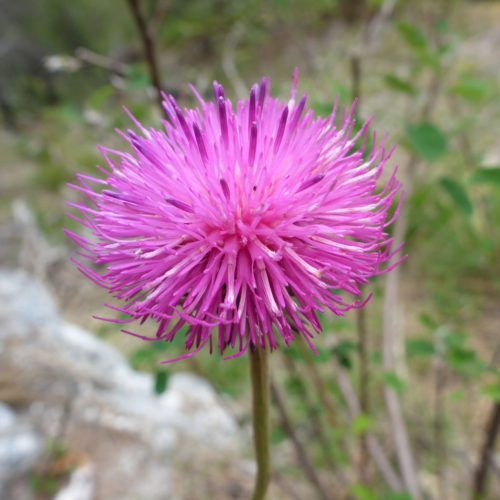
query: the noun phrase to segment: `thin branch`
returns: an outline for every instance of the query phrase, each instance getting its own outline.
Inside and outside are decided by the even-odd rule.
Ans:
[[[298,460],[306,476],[314,487],[318,497],[322,500],[330,500],[330,497],[326,491],[319,478],[314,467],[309,458],[303,445],[299,439],[289,416],[282,397],[274,382],[271,379],[271,395],[278,411],[282,427],[290,438],[294,446]]]
[[[485,431],[484,441],[480,453],[480,461],[476,469],[474,476],[471,497],[472,500],[476,500],[485,498],[487,490],[487,482],[490,462],[492,458],[496,442],[500,429],[500,402],[495,402],[492,407]]]
[[[150,76],[150,80],[156,91],[156,97],[159,108],[163,113],[163,106],[162,87],[157,59],[155,43],[153,36],[152,36],[147,23],[141,11],[140,4],[140,0],[127,0],[130,9],[139,32],[142,42],[145,56]]]
[[[329,444],[329,439],[321,418],[314,406],[314,402],[311,397],[311,393],[300,384],[300,396],[308,415],[311,420],[312,428],[316,439],[321,446],[325,460],[329,468],[334,472],[336,471],[334,461]],[[283,358],[286,370],[287,370],[290,376],[300,378],[296,365],[292,358],[283,353]]]
[[[93,65],[104,69],[119,76],[126,76],[128,70],[128,66],[121,62],[94,52],[84,47],[80,47],[75,50],[75,57],[79,60],[85,63]]]
[[[157,36],[162,24],[169,6],[169,0],[158,0],[155,6],[152,14],[148,22],[148,31],[153,38]]]
[[[321,403],[326,411],[326,414],[329,421],[329,425],[333,428],[337,428],[339,423],[336,409],[322,378],[316,366],[309,350],[303,342],[297,342],[298,346],[302,354],[309,372],[309,374],[317,391]]]
[[[402,482],[392,465],[386,456],[383,448],[375,436],[368,432],[366,435],[368,450],[375,465],[382,475],[387,485],[394,491],[400,491],[402,488]],[[334,360],[336,377],[339,388],[346,402],[352,420],[362,413],[361,412],[358,398],[344,369]]]

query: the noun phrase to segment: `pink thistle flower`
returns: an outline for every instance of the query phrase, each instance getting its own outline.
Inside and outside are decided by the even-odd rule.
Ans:
[[[360,286],[398,264],[388,265],[399,249],[391,251],[392,241],[385,228],[391,223],[388,213],[400,186],[394,171],[380,191],[376,184],[392,151],[385,148],[385,140],[365,153],[369,121],[353,134],[355,104],[336,121],[338,99],[329,118],[319,118],[306,108],[306,95],[296,101],[296,73],[289,102],[270,97],[268,78],[253,86],[249,98],[232,105],[220,84],[214,82],[215,100],[206,103],[193,87],[199,107],[181,110],[172,96],[165,96],[164,106],[167,117],[161,130],[147,129],[132,117],[140,135],[130,130],[121,134],[132,150],[128,152],[99,148],[108,168],[99,168],[104,178],[77,175],[79,184],[70,186],[87,196],[89,203],[68,203],[82,214],[77,220],[93,233],[90,239],[65,231],[84,250],[79,254],[93,263],[88,266],[75,261],[80,271],[125,304],[121,307],[109,306],[128,315],[124,322],[153,320],[159,324],[154,338],[129,333],[145,339],[171,341],[186,324],[189,328],[185,336],[186,354],[176,359],[192,356],[208,344],[212,352],[214,341],[220,353],[230,350],[237,356],[247,351],[248,346],[275,349],[282,340],[287,346],[297,334],[303,337],[314,352],[312,337],[322,329],[317,314],[327,309],[339,316],[354,307],[362,307]],[[362,138],[362,146],[356,151],[356,143]]]

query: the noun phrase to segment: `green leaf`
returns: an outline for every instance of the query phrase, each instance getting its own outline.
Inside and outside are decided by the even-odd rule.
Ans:
[[[393,74],[386,74],[384,77],[384,81],[388,87],[395,91],[405,93],[411,95],[415,95],[416,91],[412,84],[409,82],[400,78]]]
[[[439,326],[437,322],[427,313],[423,313],[419,316],[419,320],[422,325],[428,329],[428,330],[433,331]]]
[[[349,489],[352,496],[357,500],[377,500],[377,495],[371,491],[368,487],[362,484],[353,484]]]
[[[441,186],[447,193],[455,204],[456,206],[464,215],[469,216],[473,213],[473,207],[466,190],[460,183],[448,177],[442,177],[439,182]]]
[[[498,383],[489,384],[483,387],[481,391],[481,394],[488,397],[492,399],[496,402],[500,402],[500,382],[496,382]]]
[[[132,65],[129,69],[127,76],[128,85],[131,90],[144,90],[150,86],[150,79],[145,67],[146,66],[140,65]]]
[[[397,28],[402,37],[409,46],[415,49],[422,49],[427,47],[427,41],[425,36],[420,29],[416,26],[408,22],[402,21],[397,24]]]
[[[273,425],[270,435],[270,441],[272,445],[276,445],[284,441],[288,437],[285,431],[282,427],[274,426]]]
[[[384,372],[383,377],[385,384],[398,393],[403,393],[406,388],[406,384],[401,379],[398,375],[392,372]]]
[[[475,103],[483,101],[488,97],[490,93],[490,89],[487,83],[481,80],[473,79],[466,79],[452,86],[449,90],[450,94],[458,96],[463,98],[471,103]]]
[[[422,122],[417,124],[408,126],[406,132],[409,143],[413,151],[424,160],[429,163],[433,163],[444,155],[447,150],[447,137],[433,124],[426,122]]]
[[[292,394],[299,395],[303,394],[306,389],[303,379],[297,376],[294,375],[289,377],[286,380],[286,389],[288,393]]]
[[[354,418],[354,419],[351,423],[351,429],[354,434],[359,436],[364,434],[373,428],[374,422],[372,418],[367,415],[361,414]]]
[[[447,354],[447,361],[451,368],[461,374],[467,375],[467,374],[471,375],[479,373],[485,369],[485,365],[478,357],[474,350],[464,347],[455,346],[450,348]]]
[[[155,373],[154,382],[154,393],[158,395],[161,395],[166,390],[168,378],[168,373],[165,371],[159,371]]]
[[[327,349],[323,348],[319,346],[316,346],[317,355],[313,358],[315,362],[324,363],[329,361],[330,359],[330,354]]]
[[[409,356],[431,356],[435,354],[435,348],[431,340],[424,338],[415,338],[406,340],[406,351]]]
[[[472,176],[470,180],[472,183],[479,184],[491,184],[500,186],[500,167],[484,167],[476,170]]]
[[[342,341],[337,344],[331,349],[331,353],[336,357],[340,365],[349,370],[352,366],[352,353],[357,350],[357,345],[350,341]]]

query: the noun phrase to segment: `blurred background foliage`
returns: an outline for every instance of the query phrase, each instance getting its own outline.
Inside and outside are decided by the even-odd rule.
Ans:
[[[273,369],[298,433],[308,444],[307,452],[327,484],[330,461],[336,470],[353,471],[352,448],[370,430],[381,436],[389,454],[396,455],[384,406],[384,389],[395,391],[402,404],[425,498],[467,498],[476,453],[482,442],[489,410],[500,402],[499,357],[500,221],[500,67],[498,58],[500,3],[492,1],[428,0],[387,2],[382,0],[144,0],[140,4],[157,48],[163,87],[187,105],[194,103],[185,82],[193,82],[204,95],[210,96],[212,79],[221,81],[235,99],[263,74],[272,76],[274,92],[286,99],[293,66],[301,70],[300,87],[318,114],[329,114],[335,95],[347,106],[353,97],[359,97],[359,120],[373,116],[379,132],[389,132],[389,142],[399,145],[395,155],[406,190],[404,239],[407,258],[399,277],[399,305],[404,327],[396,351],[397,361],[389,372],[383,360],[384,324],[384,279],[375,280],[370,289],[375,293],[364,318],[367,337],[360,337],[359,319],[352,313],[341,319],[323,318],[326,332],[313,365],[299,345],[273,357]],[[12,200],[26,198],[49,241],[71,247],[61,236],[61,227],[73,225],[64,215],[63,199],[74,197],[64,185],[79,170],[93,171],[100,161],[94,144],[119,145],[114,129],[131,127],[122,105],[149,126],[157,126],[159,118],[141,41],[126,1],[0,0],[0,34],[1,182],[0,221],[8,221]],[[60,296],[66,314],[126,351],[134,368],[156,373],[154,390],[160,394],[168,384],[168,373],[157,361],[177,355],[183,345],[133,343],[118,335],[116,326],[91,322],[87,313],[98,312],[103,298],[92,288],[87,291],[77,274],[69,274],[75,288],[82,288],[73,301]],[[221,393],[244,406],[248,397],[246,364],[202,355],[168,370],[191,369],[209,378]],[[371,464],[366,475],[350,475],[342,493],[361,500],[411,498],[408,493],[390,494]],[[358,417],[346,417],[345,398],[333,373],[343,369],[358,392],[369,393],[369,404]],[[277,445],[290,437],[277,416],[272,439]],[[498,498],[500,482],[493,477],[488,498]],[[292,478],[297,468],[279,471]]]

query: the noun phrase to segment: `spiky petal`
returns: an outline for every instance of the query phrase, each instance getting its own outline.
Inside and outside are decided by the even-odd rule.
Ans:
[[[215,342],[220,353],[243,354],[250,345],[273,349],[282,341],[287,345],[298,334],[314,349],[311,339],[321,328],[317,314],[326,309],[339,316],[360,304],[361,287],[372,277],[385,271],[392,256],[391,240],[386,231],[389,209],[400,188],[393,172],[381,191],[376,188],[384,166],[391,155],[382,142],[367,151],[355,145],[367,137],[368,122],[354,135],[354,106],[338,118],[336,104],[329,118],[319,118],[306,108],[306,96],[295,102],[296,75],[288,104],[270,96],[268,78],[251,88],[249,99],[239,101],[234,109],[218,82],[214,84],[214,101],[205,102],[196,91],[199,108],[181,110],[171,95],[163,102],[168,118],[162,130],[146,129],[134,119],[138,132],[122,133],[131,150],[127,152],[99,148],[107,164],[103,179],[80,175],[78,184],[71,186],[86,195],[89,201],[73,204],[81,213],[80,222],[94,234],[89,240],[67,230],[92,264],[76,263],[80,270],[124,304],[119,308],[131,321],[152,319],[159,324],[154,340],[171,341],[186,324],[184,358]]]

